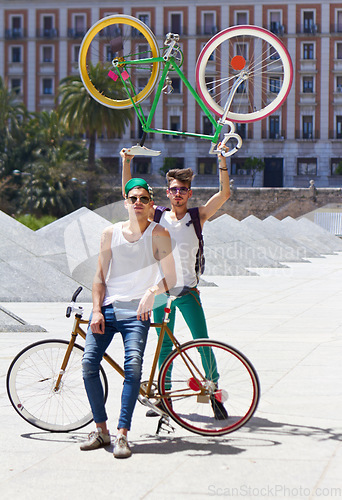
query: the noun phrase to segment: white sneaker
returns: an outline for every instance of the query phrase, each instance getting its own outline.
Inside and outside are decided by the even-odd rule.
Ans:
[[[119,435],[118,435],[115,441],[114,448],[114,453],[113,453],[115,458],[127,458],[131,456],[132,452],[128,444],[127,438],[125,435],[121,434]]]
[[[83,451],[98,449],[106,446],[110,445],[111,441],[110,434],[108,433],[109,434],[102,433],[101,429],[97,427],[96,431],[92,432],[88,435],[88,441],[85,442],[80,445],[80,449]]]
[[[141,146],[137,144],[138,145],[133,146],[129,148],[125,151],[127,155],[142,156],[159,156],[161,153],[161,151],[154,150],[146,148],[145,146]]]

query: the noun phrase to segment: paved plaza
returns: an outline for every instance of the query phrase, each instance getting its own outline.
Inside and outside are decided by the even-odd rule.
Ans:
[[[205,280],[216,285],[200,287],[211,338],[222,339],[244,352],[257,368],[261,385],[261,400],[254,417],[245,427],[232,434],[217,438],[206,438],[191,434],[175,424],[175,434],[155,436],[157,420],[145,417],[146,408],[137,404],[130,438],[133,454],[130,459],[120,461],[113,458],[113,447],[90,452],[80,452],[79,445],[93,429],[93,425],[75,432],[56,434],[45,432],[31,426],[18,416],[10,404],[6,394],[5,381],[8,366],[17,352],[30,343],[40,339],[68,337],[72,321],[65,318],[66,302],[0,302],[15,317],[23,319],[27,325],[37,325],[41,331],[17,331],[13,328],[0,332],[1,420],[0,424],[1,446],[0,486],[2,499],[53,500],[119,499],[230,498],[238,499],[285,498],[306,499],[342,497],[342,362],[342,252],[323,253],[317,256],[290,262],[278,267],[249,268],[247,273],[236,275],[206,275]],[[119,398],[121,387],[116,376],[109,373],[110,389],[108,406],[110,429],[114,435],[120,405]],[[179,316],[177,320],[177,332],[184,341],[190,339],[187,329]],[[91,305],[86,301],[84,310],[89,313]],[[155,332],[150,331],[150,341],[154,342]]]

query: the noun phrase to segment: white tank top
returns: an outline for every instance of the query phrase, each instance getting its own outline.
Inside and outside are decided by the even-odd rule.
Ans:
[[[193,287],[197,285],[197,278],[195,270],[196,258],[199,246],[199,242],[189,213],[187,212],[183,218],[179,220],[175,220],[171,219],[171,212],[167,210],[163,212],[159,223],[169,231],[171,237],[173,250],[173,255],[176,267],[177,281],[176,287]]]
[[[106,279],[106,291],[103,306],[119,301],[131,301],[137,299],[141,299],[147,289],[160,281],[159,263],[155,258],[153,253],[152,236],[152,232],[156,225],[156,223],[152,221],[137,242],[128,242],[124,236],[122,231],[123,221],[113,225],[112,244],[111,242],[112,256],[111,264]]]

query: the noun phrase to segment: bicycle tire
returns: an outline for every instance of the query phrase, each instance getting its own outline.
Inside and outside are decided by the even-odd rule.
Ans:
[[[132,59],[159,57],[159,49],[154,35],[148,26],[138,19],[128,15],[112,15],[99,20],[88,31],[84,37],[79,51],[79,70],[82,81],[86,89],[93,98],[101,104],[111,108],[127,109],[133,106],[131,99],[127,96],[127,92],[120,87],[112,78],[116,78],[115,71],[103,81],[95,82],[91,80],[91,64],[101,64],[108,73],[114,69],[111,61],[116,57],[120,57],[125,70],[129,70],[130,81],[135,87],[135,95],[131,96],[135,103],[139,103],[148,97],[155,87],[159,73],[160,63],[154,62],[137,65],[129,65]]]
[[[174,350],[165,360],[160,370],[158,380],[158,388],[164,407],[172,419],[184,428],[194,433],[206,436],[217,436],[230,433],[242,427],[253,415],[257,407],[260,395],[260,388],[257,374],[252,364],[241,352],[225,343],[208,339],[200,339],[180,345],[180,351]],[[193,385],[193,379],[183,359],[185,355],[202,374],[198,379],[202,385],[208,388],[207,394],[198,397],[199,392]],[[228,413],[228,418],[216,421],[211,402],[210,395],[223,403]],[[202,364],[204,355],[212,374],[216,365],[219,372],[219,380],[215,383],[203,374]],[[167,374],[171,372],[171,389],[167,378]],[[225,396],[229,398],[224,402]]]
[[[285,46],[274,34],[260,27],[248,25],[227,28],[210,39],[201,51],[196,64],[196,81],[198,92],[208,108],[218,116],[222,116],[224,107],[233,84],[242,72],[246,78],[244,83],[240,85],[233,99],[227,118],[234,122],[251,122],[263,119],[278,109],[284,102],[291,88],[293,77],[293,70],[291,58]],[[243,59],[246,65],[240,65]],[[237,56],[238,61],[232,61]],[[228,59],[230,64],[225,64]]]
[[[83,381],[81,364],[84,348],[75,343],[58,392],[54,392],[53,388],[60,371],[61,364],[69,342],[62,340],[47,340],[37,342],[26,347],[13,359],[7,374],[7,392],[12,405],[19,415],[29,423],[38,428],[53,432],[66,432],[79,429],[89,424],[93,419]],[[104,389],[104,397],[106,402],[108,391],[108,384],[106,375],[101,365],[100,370],[102,384]]]

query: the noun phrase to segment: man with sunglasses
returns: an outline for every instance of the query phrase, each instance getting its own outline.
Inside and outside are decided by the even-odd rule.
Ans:
[[[167,185],[167,196],[170,200],[171,210],[164,210],[160,218],[159,207],[154,206],[151,217],[168,230],[173,241],[177,278],[177,287],[185,291],[173,301],[169,324],[169,328],[173,331],[175,320],[175,307],[180,310],[191,332],[193,338],[208,338],[206,321],[197,286],[198,278],[196,271],[196,257],[199,247],[199,241],[188,208],[188,201],[192,197],[191,182],[194,176],[191,168],[170,170],[166,175]],[[228,199],[230,195],[230,190],[228,170],[226,164],[226,159],[220,151],[228,149],[220,143],[218,147],[219,191],[212,196],[204,205],[198,207],[198,212],[201,229],[206,221],[216,213]],[[122,177],[123,187],[131,177],[131,162],[134,157],[124,148],[120,153],[123,162]],[[221,420],[229,417],[222,403],[212,397],[211,402],[215,418]],[[162,318],[165,301],[165,296],[161,296],[156,299],[154,309],[154,321],[159,323]],[[171,352],[173,345],[169,338],[165,336],[159,360],[160,367],[166,356]],[[156,412],[149,410],[146,416],[157,416]],[[213,378],[219,379],[215,368],[215,374]]]
[[[98,264],[92,288],[93,306],[86,338],[85,350],[82,362],[84,382],[97,430],[90,434],[88,440],[80,446],[81,450],[93,450],[110,444],[110,436],[107,427],[107,416],[105,408],[103,390],[99,375],[100,362],[115,333],[120,332],[123,339],[125,355],[124,367],[125,375],[121,399],[121,408],[118,426],[118,431],[114,447],[114,457],[119,458],[127,458],[132,454],[127,441],[127,434],[130,429],[133,412],[139,392],[143,358],[150,322],[150,317],[155,297],[174,286],[176,282],[176,276],[170,236],[167,230],[160,225],[149,220],[149,214],[153,206],[152,190],[145,180],[134,177],[125,184],[125,206],[128,211],[129,219],[106,228],[102,234]]]

